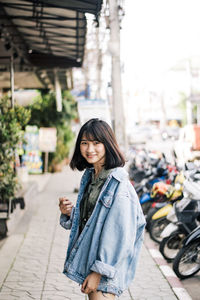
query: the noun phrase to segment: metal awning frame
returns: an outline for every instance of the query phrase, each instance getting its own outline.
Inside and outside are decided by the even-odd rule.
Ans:
[[[55,56],[62,56],[74,60],[75,67],[77,62],[82,63],[84,54],[84,50],[86,30],[86,22],[85,15],[77,11],[66,11],[64,12],[75,17],[70,17],[67,15],[60,15],[60,9],[56,15],[56,8],[54,12],[45,10],[44,5],[35,7],[35,1],[26,3],[24,11],[24,4],[20,3],[22,1],[8,3],[7,1],[0,1],[0,6],[1,10],[0,14],[1,24],[1,36],[5,41],[6,45],[13,45],[17,52],[23,52],[23,56],[27,63],[29,62],[29,58],[33,52],[35,55],[36,53],[51,54]],[[69,21],[71,22],[67,25],[63,24],[61,26],[60,22],[64,22]],[[74,26],[71,25],[73,22]]]
[[[94,14],[97,21],[101,8],[102,0],[26,0],[0,0],[0,38],[7,50],[6,55],[14,56],[14,64],[16,72],[25,71],[33,71],[46,88],[53,84],[53,74],[55,74],[55,67],[58,71],[58,76],[62,83],[66,88],[66,77],[65,79],[66,70],[75,67],[81,67],[83,61],[86,32],[86,20],[85,13],[90,13]],[[1,71],[5,65],[5,71],[11,70],[8,61],[0,62]],[[43,73],[45,72],[48,80],[44,81]]]

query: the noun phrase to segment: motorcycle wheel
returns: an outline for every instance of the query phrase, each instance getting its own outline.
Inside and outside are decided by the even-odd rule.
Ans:
[[[151,207],[152,203],[151,201],[148,201],[146,202],[142,204],[141,204],[144,215],[148,215],[147,214]]]
[[[145,227],[147,231],[148,231],[151,224],[152,218],[152,217],[158,209],[159,208],[153,207],[155,208],[150,208],[146,216],[146,227]]]
[[[191,277],[197,273],[200,269],[200,238],[199,240],[195,240],[189,244],[185,247],[181,248],[173,262],[173,269],[177,276],[181,279],[185,279]]]
[[[150,236],[155,242],[160,243],[162,239],[161,235],[160,237],[162,231],[163,231],[165,227],[169,224],[169,221],[165,218],[167,217],[163,217],[155,220],[152,220],[149,228],[149,232]]]
[[[182,246],[183,241],[186,236],[185,234],[179,231],[174,231],[176,232],[173,232],[168,236],[162,239],[162,240],[160,243],[159,249],[161,253],[166,260],[170,262],[173,261],[176,256],[178,252]]]

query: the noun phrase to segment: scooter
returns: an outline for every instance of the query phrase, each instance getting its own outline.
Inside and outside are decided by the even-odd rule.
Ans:
[[[180,249],[175,258],[173,262],[173,269],[176,275],[181,279],[185,279],[191,277],[200,271],[200,226],[199,226],[191,232],[183,242],[182,248]]]
[[[142,207],[143,211],[147,219],[148,213],[152,207],[153,203],[162,203],[166,200],[167,196],[168,190],[167,193],[163,193],[163,191],[162,187],[164,186],[164,188],[165,192],[166,192],[166,188],[165,187],[168,186],[173,183],[175,178],[176,178],[177,170],[174,173],[174,167],[173,169],[170,165],[166,165],[168,166],[159,167],[156,174],[152,180],[148,182],[148,184],[146,192],[144,192],[140,198],[140,203]],[[162,190],[161,194],[160,190]],[[161,204],[159,208],[162,206]]]
[[[160,236],[161,236],[162,240],[160,244],[160,251],[167,260],[172,261],[175,257],[178,251],[181,247],[184,239],[193,229],[197,227],[199,223],[200,213],[200,192],[199,183],[186,180],[184,183],[184,198],[180,202],[176,202],[173,206],[172,211],[168,214],[167,219],[172,222],[168,224],[163,231]]]
[[[185,178],[182,172],[181,172],[176,176],[174,185],[169,185],[163,182],[157,183],[153,186],[151,193],[151,197],[156,202],[153,202],[152,207],[147,215],[146,219],[147,225],[146,223],[146,228],[149,232],[152,239],[159,243],[161,240],[160,234],[163,230],[169,223],[169,221],[166,217],[173,207],[173,203],[183,198],[183,183]],[[163,200],[165,202],[159,202]]]
[[[200,174],[198,169],[193,169],[189,171],[187,170],[179,172],[175,179],[174,186],[171,185],[169,186],[164,183],[162,187],[160,182],[154,185],[152,191],[152,196],[159,194],[166,197],[167,203],[158,203],[156,202],[152,203],[152,207],[147,215],[146,219],[147,225],[146,223],[146,228],[150,233],[151,238],[158,243],[161,242],[162,238],[160,235],[166,226],[170,223],[167,216],[172,209],[174,203],[182,199],[183,196],[184,183],[187,177],[189,181],[188,189],[190,190],[192,187],[192,185],[199,185]]]
[[[142,156],[142,161],[138,166],[136,162],[136,158],[134,158],[132,163],[129,168],[129,176],[130,180],[134,187],[138,195],[144,214],[146,215],[151,207],[152,203],[155,199],[152,199],[150,192],[153,186],[156,182],[160,182],[164,181],[169,184],[173,181],[178,171],[176,165],[173,166],[168,163],[164,154],[159,158],[151,158],[147,151],[143,151],[145,155]],[[161,197],[159,197],[161,203]]]
[[[162,175],[161,173],[159,177],[158,174],[152,174],[152,176],[147,180],[143,180],[141,183],[141,191],[139,194],[136,187],[136,192],[137,192],[139,197],[140,203],[142,207],[144,215],[147,215],[148,212],[151,207],[152,203],[152,199],[150,191],[151,191],[151,189],[155,183],[165,180],[168,174],[165,170]]]
[[[180,201],[174,204],[175,216],[176,221],[168,225],[168,228],[165,229],[161,235],[161,237],[165,235],[167,231],[172,230],[171,234],[163,238],[160,244],[159,250],[166,260],[171,261],[175,258],[180,248],[182,247],[183,241],[188,234],[198,226],[198,219],[200,216],[200,201],[188,199],[189,198],[185,198]]]
[[[144,214],[146,215],[151,206],[152,202],[151,196],[150,193],[152,186],[157,182],[159,182],[167,179],[169,174],[168,169],[162,168],[159,164],[157,167],[151,168],[148,170],[146,170],[145,175],[141,169],[138,169],[137,172],[135,170],[135,177],[132,177],[129,175],[131,183],[132,183],[140,200],[140,203],[142,207]]]

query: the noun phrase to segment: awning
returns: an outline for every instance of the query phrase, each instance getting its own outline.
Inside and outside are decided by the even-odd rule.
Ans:
[[[102,5],[102,0],[76,1],[78,0],[45,0],[41,1],[37,0],[24,1],[18,0],[0,0],[0,66],[0,72],[5,71],[9,72],[9,61],[6,57],[14,53],[15,61],[15,72],[34,71],[41,81],[41,76],[47,69],[49,73],[55,68],[62,71],[74,67],[81,67],[83,61],[86,32],[86,20],[85,13],[93,13],[97,19]]]

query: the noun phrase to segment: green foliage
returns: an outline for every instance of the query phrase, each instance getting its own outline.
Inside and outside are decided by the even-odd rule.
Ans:
[[[35,100],[33,104],[29,106],[31,113],[31,117],[29,125],[36,125],[39,127],[56,127],[57,131],[57,143],[56,152],[50,153],[49,158],[49,164],[54,163],[59,163],[64,159],[68,157],[72,141],[73,141],[74,135],[71,129],[71,121],[77,118],[77,104],[69,91],[65,91],[62,95],[62,111],[57,113],[56,106],[56,100],[55,93],[51,92],[47,94],[40,94]]]
[[[1,143],[0,152],[0,196],[1,200],[5,201],[14,196],[15,190],[17,186],[17,180],[16,175],[14,170],[15,154],[15,150],[17,149],[18,145],[23,139],[23,130],[22,130],[29,120],[30,118],[30,111],[22,107],[16,106],[14,108],[10,108],[10,101],[8,97],[3,97],[5,98],[0,99],[0,139]]]

